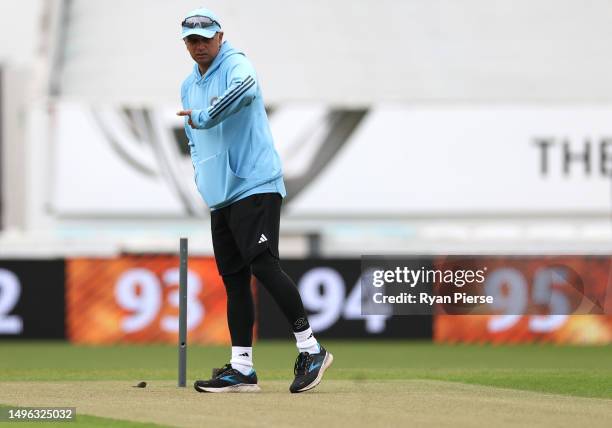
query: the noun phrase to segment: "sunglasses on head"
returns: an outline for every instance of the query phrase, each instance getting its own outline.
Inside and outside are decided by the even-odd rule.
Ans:
[[[216,21],[208,17],[204,16],[193,16],[185,19],[182,23],[182,27],[191,28],[189,29],[200,28],[205,28],[210,27],[216,25],[220,27],[220,24]]]

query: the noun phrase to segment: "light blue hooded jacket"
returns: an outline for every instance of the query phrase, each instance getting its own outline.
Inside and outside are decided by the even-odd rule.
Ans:
[[[251,195],[261,193],[279,193],[282,197],[286,196],[280,159],[275,149],[261,93],[254,68],[242,52],[235,50],[226,40],[222,45],[219,52],[203,77],[200,73],[197,64],[181,86],[182,108],[192,110],[191,119],[196,129],[192,129],[185,119],[185,130],[189,141],[190,151],[195,173],[195,181],[199,192],[211,210],[223,207]]]

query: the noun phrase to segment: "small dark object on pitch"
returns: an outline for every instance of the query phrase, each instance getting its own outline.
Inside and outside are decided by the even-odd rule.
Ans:
[[[143,381],[141,382],[140,382],[136,385],[133,387],[141,388],[145,388],[147,385],[147,383]]]

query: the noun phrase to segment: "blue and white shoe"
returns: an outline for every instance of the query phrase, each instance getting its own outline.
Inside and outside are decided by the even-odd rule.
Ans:
[[[213,369],[213,374],[211,379],[207,380],[196,380],[194,384],[195,390],[199,392],[258,392],[260,389],[255,371],[253,370],[248,375],[244,375],[237,370],[232,368],[230,364],[227,364],[219,369]]]
[[[303,392],[311,389],[315,387],[321,382],[324,372],[333,363],[333,355],[320,345],[320,352],[316,354],[311,354],[307,352],[303,352],[299,354],[296,360],[294,370],[295,378],[290,387],[290,393],[296,393]]]

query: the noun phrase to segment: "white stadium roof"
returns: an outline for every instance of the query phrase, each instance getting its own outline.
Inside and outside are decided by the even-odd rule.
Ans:
[[[230,1],[210,0],[204,4],[219,14],[228,40],[248,54],[258,70],[267,101],[272,104],[289,101],[315,101],[338,105],[368,105],[381,102],[424,103],[523,103],[612,102],[612,57],[607,54],[612,36],[612,3],[608,0],[577,1],[535,0],[518,0],[510,2],[435,0],[424,2],[417,0],[308,1],[288,3],[280,0]],[[54,3],[65,6],[58,35],[59,54],[53,68],[61,96],[90,102],[177,103],[179,83],[190,70],[191,62],[178,36],[179,23],[186,12],[203,4],[199,1],[132,0],[128,1],[57,0],[45,2],[45,8]]]

